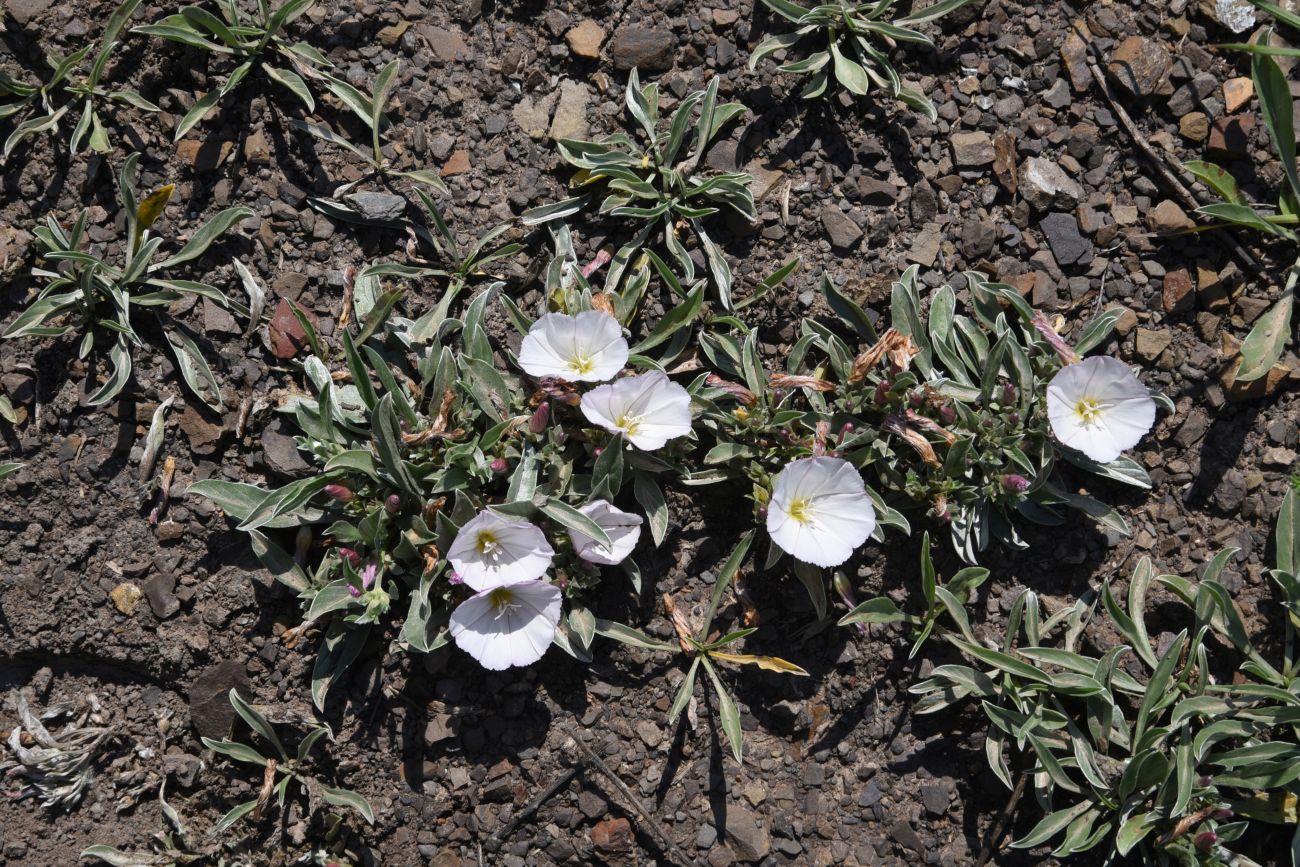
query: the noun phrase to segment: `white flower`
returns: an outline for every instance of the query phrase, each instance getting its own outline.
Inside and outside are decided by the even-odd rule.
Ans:
[[[648,374],[627,377],[591,390],[581,398],[581,410],[589,421],[614,433],[621,433],[636,447],[648,451],[662,447],[668,440],[689,434],[691,429],[690,398],[685,388],[670,381],[664,373],[656,371]]]
[[[876,521],[874,508],[859,472],[848,461],[830,457],[816,457],[796,460],[787,465],[776,477],[767,516],[767,528],[774,542],[797,559],[821,567],[835,567],[846,561],[874,530]]]
[[[478,592],[540,578],[550,566],[554,552],[541,530],[526,521],[509,519],[485,510],[470,520],[460,529],[447,554],[447,559],[466,585]]]
[[[578,509],[605,531],[611,542],[610,546],[601,545],[597,540],[583,533],[570,529],[568,533],[577,554],[583,560],[602,565],[616,565],[624,560],[635,547],[639,539],[643,520],[641,516],[620,510],[604,500],[596,500]]]
[[[544,580],[530,580],[486,589],[460,604],[450,616],[450,635],[459,647],[490,670],[501,670],[514,666],[525,666],[538,661],[550,646],[561,614],[561,592],[559,588]]]
[[[542,316],[530,328],[522,343],[518,357],[520,368],[533,377],[555,377],[571,381],[604,382],[616,375],[628,361],[629,348],[616,319],[604,311],[588,310],[575,316],[559,313],[550,313]]]
[[[1095,356],[1062,368],[1053,378],[1047,389],[1048,414],[1053,433],[1063,445],[1081,452],[1098,463],[1108,463],[1118,458],[1123,451],[1136,445],[1154,424],[1156,405],[1148,391],[1125,363],[1112,357]]]

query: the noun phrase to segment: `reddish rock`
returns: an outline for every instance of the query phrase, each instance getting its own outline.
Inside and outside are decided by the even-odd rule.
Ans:
[[[1236,117],[1221,117],[1212,124],[1206,146],[1207,154],[1213,157],[1225,159],[1237,159],[1246,157],[1249,152],[1250,143],[1257,121],[1255,114],[1244,114]]]
[[[1135,96],[1143,97],[1172,94],[1173,90],[1169,74],[1173,64],[1173,58],[1167,46],[1162,41],[1134,35],[1127,38],[1112,52],[1107,68],[1123,86]]]
[[[453,152],[441,171],[441,177],[447,177],[464,173],[470,170],[471,166],[470,161],[469,152],[463,149]]]
[[[1226,80],[1222,87],[1224,95],[1226,112],[1232,114],[1249,102],[1254,92],[1252,79],[1248,77],[1239,77]]]
[[[1016,194],[1018,187],[1018,180],[1016,142],[1014,134],[1009,131],[1003,131],[994,137],[994,150],[993,173],[999,184],[1012,196]]]
[[[1086,44],[1079,34],[1076,29],[1072,28],[1071,33],[1061,45],[1060,53],[1072,86],[1075,91],[1081,93],[1087,91],[1091,86],[1092,76],[1087,63],[1088,48]]]
[[[288,360],[293,358],[308,345],[306,333],[295,315],[289,301],[281,298],[274,312],[269,328],[272,352],[279,359]],[[316,321],[314,314],[304,308],[298,308],[314,326]]]
[[[1185,312],[1193,307],[1194,299],[1194,282],[1187,268],[1180,268],[1166,273],[1162,287],[1162,300],[1165,311],[1169,313]]]
[[[608,854],[617,853],[629,853],[633,851],[635,843],[631,826],[628,820],[622,817],[602,820],[591,829],[590,836],[593,844],[598,851]]]

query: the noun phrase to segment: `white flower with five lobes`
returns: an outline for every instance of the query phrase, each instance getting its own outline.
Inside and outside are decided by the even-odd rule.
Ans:
[[[777,475],[768,507],[766,526],[775,544],[798,560],[821,567],[835,567],[845,562],[872,533],[876,523],[875,511],[860,474],[849,462],[839,458],[814,457],[794,460]]]
[[[588,310],[573,316],[561,313],[547,313],[534,323],[523,340],[518,357],[520,368],[533,377],[553,377],[576,382],[604,382],[613,378],[628,362],[629,348],[616,319],[604,311]]]
[[[597,500],[580,507],[580,511],[598,525],[610,539],[611,545],[605,546],[586,534],[570,529],[568,533],[576,554],[583,560],[601,565],[618,565],[632,552],[638,542],[643,521],[642,516],[622,511],[604,500]]]
[[[466,585],[479,592],[510,584],[535,580],[542,577],[550,566],[555,553],[541,530],[527,521],[506,518],[485,509],[469,521],[458,532],[447,553],[447,560]]]
[[[501,670],[515,666],[526,666],[540,660],[553,640],[561,613],[561,590],[545,580],[530,580],[487,588],[461,603],[451,614],[449,627],[450,635],[460,649],[472,656],[487,670]]]
[[[689,434],[691,430],[690,397],[685,388],[669,380],[663,372],[656,372],[626,377],[596,388],[584,394],[581,400],[581,411],[588,421],[613,433],[620,433],[637,448],[648,451],[660,448],[669,440]]]
[[[1098,463],[1108,463],[1118,458],[1123,451],[1136,445],[1154,424],[1156,406],[1147,389],[1124,362],[1111,357],[1095,356],[1064,367],[1054,376],[1047,389],[1048,416],[1053,433],[1063,445],[1081,452]]]

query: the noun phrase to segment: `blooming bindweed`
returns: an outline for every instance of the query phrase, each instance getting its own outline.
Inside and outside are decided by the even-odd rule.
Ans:
[[[541,659],[549,646],[556,631],[561,611],[561,590],[545,580],[529,580],[485,588],[459,605],[451,614],[449,626],[450,635],[457,645],[489,670],[501,670],[515,666],[529,665]]]
[[[627,363],[629,348],[616,319],[604,311],[588,310],[573,316],[561,313],[549,313],[539,318],[532,326],[522,342],[518,358],[520,368],[533,377],[555,377],[571,381],[604,382],[615,376]]]
[[[583,505],[579,510],[599,526],[610,539],[611,544],[607,547],[586,534],[570,529],[568,533],[578,557],[589,562],[601,565],[618,565],[629,555],[638,542],[643,521],[642,516],[622,511],[603,499]]]
[[[773,540],[780,548],[801,561],[822,567],[835,567],[846,561],[874,530],[876,521],[874,508],[859,472],[846,460],[830,457],[814,457],[795,460],[786,466],[776,477],[767,513],[766,526]]]
[[[689,434],[691,430],[690,397],[685,388],[669,380],[663,372],[656,372],[628,377],[598,387],[582,396],[581,411],[589,421],[613,433],[620,433],[637,448],[648,451],[663,447],[668,440]]]
[[[554,551],[539,528],[523,520],[508,519],[485,509],[461,527],[447,554],[447,560],[466,585],[477,591],[485,591],[512,583],[531,581],[540,578],[551,565]]]
[[[1108,463],[1118,458],[1123,451],[1136,445],[1154,424],[1156,405],[1146,388],[1123,361],[1105,356],[1095,356],[1064,367],[1054,376],[1047,389],[1048,414],[1053,433],[1063,445],[1081,452],[1098,463]]]

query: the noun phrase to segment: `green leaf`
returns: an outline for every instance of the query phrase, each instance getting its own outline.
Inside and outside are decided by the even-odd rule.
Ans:
[[[540,508],[542,512],[562,526],[592,538],[602,547],[612,547],[612,543],[605,531],[590,518],[575,508],[554,497],[548,497],[546,501]]]
[[[893,601],[886,597],[877,597],[860,603],[838,621],[838,625],[845,626],[860,623],[868,623],[883,624],[909,622],[918,622],[918,619],[901,611]]]
[[[366,642],[369,632],[364,628],[351,628],[337,620],[330,624],[326,637],[322,640],[320,650],[312,673],[311,692],[314,706],[319,710],[323,710],[328,690],[358,657]]]
[[[129,342],[124,334],[119,334],[116,342],[109,352],[110,362],[113,368],[107,380],[86,400],[89,406],[99,406],[112,400],[125,386],[130,378],[132,370],[132,360]]]
[[[6,463],[0,463],[0,480],[16,473],[27,465],[26,464],[15,462],[10,462]]]
[[[220,413],[224,410],[224,406],[219,385],[212,371],[202,353],[191,338],[178,328],[174,329],[165,329],[164,333],[176,359],[178,369],[190,390],[215,412]]]
[[[202,737],[201,741],[209,748],[220,754],[239,761],[261,767],[266,765],[267,759],[251,746],[228,740],[218,740]]]
[[[1273,141],[1289,185],[1292,199],[1300,195],[1300,175],[1297,170],[1297,158],[1292,96],[1286,76],[1272,57],[1262,54],[1253,54],[1251,60],[1252,76],[1260,105],[1262,117]],[[1265,29],[1258,40],[1267,44],[1271,35],[1271,29]]]
[[[287,754],[273,727],[265,717],[240,697],[236,689],[232,688],[228,694],[230,703],[238,714],[250,727],[273,745],[279,754],[283,762],[288,760]]]
[[[703,656],[695,656],[675,696],[668,715],[669,725],[675,725],[681,713],[687,706],[693,696],[696,675]]]
[[[680,651],[680,646],[655,639],[638,630],[620,623],[596,618],[594,629],[596,634],[637,648],[675,653]]]
[[[654,545],[659,548],[665,539],[669,524],[669,511],[663,492],[655,478],[647,473],[635,472],[633,479],[633,492],[636,499],[645,511]]]
[[[303,103],[309,113],[315,113],[315,101],[304,79],[291,69],[282,69],[266,63],[261,63],[262,68],[269,77],[289,90]]]
[[[723,594],[738,572],[751,545],[755,531],[750,529],[742,535],[716,576],[709,607],[706,611],[704,620],[697,637],[702,641],[708,636],[715,615]]]
[[[1184,168],[1204,183],[1227,203],[1242,205],[1246,204],[1235,179],[1225,170],[1217,165],[1202,161],[1191,161],[1183,165]]]
[[[839,83],[852,93],[859,95],[864,95],[868,93],[870,88],[870,81],[864,68],[855,61],[845,56],[841,51],[837,43],[831,42],[829,47],[833,58],[835,76]]]
[[[153,269],[165,269],[198,258],[222,235],[236,223],[254,215],[253,209],[245,206],[236,206],[222,211],[197,231],[177,254],[153,266]]]
[[[1281,356],[1292,331],[1292,319],[1295,300],[1297,276],[1300,272],[1300,261],[1293,267],[1282,297],[1256,322],[1240,348],[1241,363],[1235,378],[1240,382],[1250,382],[1266,376]]]
[[[256,808],[259,802],[256,798],[237,806],[227,813],[214,825],[212,833],[218,835],[223,833]]]
[[[703,656],[699,658],[712,683],[719,702],[719,714],[722,730],[731,748],[736,761],[743,764],[743,731],[737,706],[734,700],[724,687],[708,658]]]
[[[350,808],[358,812],[369,824],[373,825],[375,820],[373,810],[367,800],[359,794],[350,790],[321,786],[322,795],[325,802],[335,806],[341,806]]]

